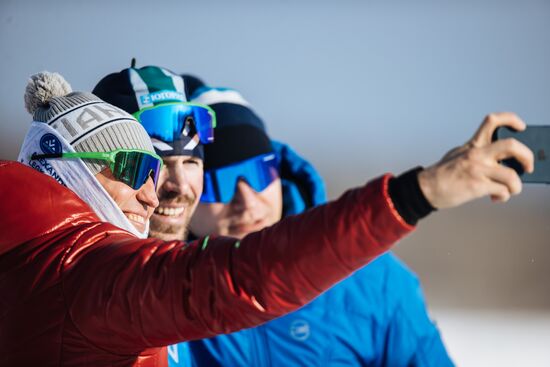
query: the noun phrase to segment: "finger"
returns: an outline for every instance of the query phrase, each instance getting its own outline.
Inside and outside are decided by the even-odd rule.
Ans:
[[[486,176],[494,183],[502,185],[506,187],[509,195],[516,195],[522,192],[522,183],[517,173],[512,169],[506,166],[498,165],[499,166],[490,167],[486,168]]]
[[[510,198],[510,196],[506,197],[502,197],[495,195],[490,195],[491,201],[496,202],[505,202],[509,200]]]
[[[491,143],[494,131],[499,127],[506,126],[518,131],[522,131],[526,128],[526,124],[515,113],[507,112],[501,112],[499,113],[493,113],[486,116],[483,122],[471,140],[471,142],[474,146],[479,147],[484,146]]]
[[[495,160],[499,161],[510,158],[515,158],[523,167],[526,172],[531,173],[534,169],[534,153],[524,144],[513,138],[506,139],[500,140],[492,143],[483,149]]]
[[[507,186],[499,183],[497,182],[492,181],[487,184],[488,192],[488,193],[490,197],[493,202],[505,202],[509,200],[511,196],[510,191],[509,191]]]

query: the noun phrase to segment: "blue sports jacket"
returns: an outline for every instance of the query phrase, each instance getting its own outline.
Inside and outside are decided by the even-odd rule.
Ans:
[[[436,327],[429,319],[418,279],[410,270],[391,253],[386,253],[345,279],[304,307],[290,314],[257,327],[217,337],[173,345],[168,348],[170,366],[353,366],[435,366],[440,367],[453,366]],[[285,216],[295,214],[326,201],[326,194],[322,179],[312,166],[288,146],[278,142],[272,142],[280,162]]]

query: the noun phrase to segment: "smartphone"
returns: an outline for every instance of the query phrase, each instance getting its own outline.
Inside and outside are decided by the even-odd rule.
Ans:
[[[539,183],[550,184],[550,156],[547,155],[550,154],[550,126],[538,125],[530,125],[523,131],[519,132],[507,127],[499,127],[493,135],[493,141],[508,138],[514,138],[527,146],[534,154],[534,172],[530,174],[524,172],[523,168],[517,160],[513,159],[502,160],[502,164],[514,169],[520,177],[522,182],[527,183]]]

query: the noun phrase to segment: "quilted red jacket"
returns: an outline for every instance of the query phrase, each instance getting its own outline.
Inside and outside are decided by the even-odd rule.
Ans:
[[[285,219],[274,226],[248,236],[241,241],[222,237],[199,240],[188,244],[151,239],[143,240],[98,219],[91,209],[72,192],[47,176],[15,162],[0,161],[0,366],[167,366],[166,345],[182,341],[207,337],[257,325],[298,308],[381,253],[412,229],[396,213],[387,194],[387,175],[361,188],[349,191],[336,201],[303,214]]]

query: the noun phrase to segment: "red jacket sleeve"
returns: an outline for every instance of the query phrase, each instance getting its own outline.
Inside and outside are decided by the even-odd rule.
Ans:
[[[241,241],[223,237],[198,240],[189,244],[137,239],[106,224],[95,224],[81,235],[64,261],[63,280],[63,291],[72,321],[84,336],[98,346],[118,353],[135,352],[137,347],[144,348],[167,345],[182,341],[207,337],[254,326],[297,309],[328,288],[383,252],[413,228],[405,223],[394,210],[387,194],[388,175],[361,188],[348,191],[338,200],[311,210],[303,214],[284,219],[274,226],[249,235]]]

